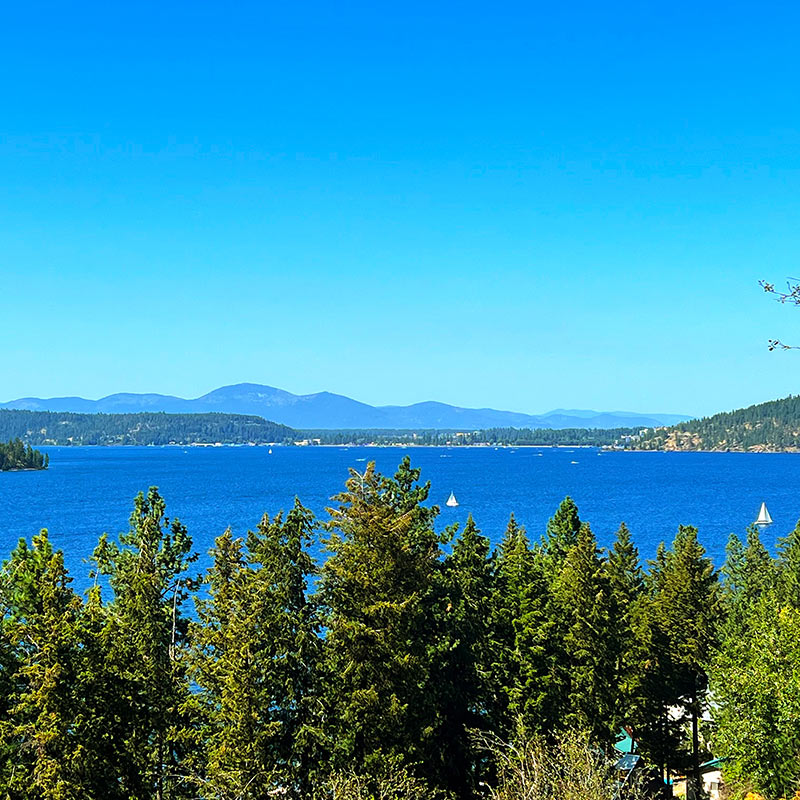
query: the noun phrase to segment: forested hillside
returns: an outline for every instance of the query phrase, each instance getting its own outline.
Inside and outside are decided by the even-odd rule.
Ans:
[[[46,469],[49,463],[49,457],[34,449],[30,445],[26,445],[18,438],[9,440],[6,445],[0,439],[0,471],[22,470],[29,469],[37,470]]]
[[[628,529],[621,524],[610,552],[602,549],[571,499],[564,499],[545,529],[530,536],[512,518],[496,553],[471,517],[459,533],[435,531],[436,508],[427,505],[428,488],[406,458],[394,476],[352,472],[327,521],[318,520],[297,501],[287,515],[264,516],[243,539],[221,531],[211,552],[212,566],[199,581],[189,531],[170,514],[156,488],[136,498],[128,532],[115,541],[103,535],[91,559],[97,580],[85,598],[75,592],[46,531],[18,545],[0,572],[0,795],[35,800],[46,798],[199,800],[286,798],[293,800],[524,800],[640,798],[634,784],[618,787],[613,745],[623,725],[637,742],[641,773],[665,788],[664,778],[683,775],[698,783],[700,762],[722,756],[732,798],[756,789],[768,800],[792,797],[800,785],[800,695],[795,672],[800,655],[800,527],[782,542],[777,559],[770,556],[752,527],[745,543],[732,536],[724,569],[715,572],[692,527],[680,527],[673,542],[643,568]],[[543,765],[555,765],[554,783],[535,789]],[[322,537],[328,554],[324,564],[314,560]]]
[[[286,442],[297,439],[299,434],[290,428],[253,416],[214,413],[194,414],[141,413],[131,414],[82,414],[67,412],[43,412],[0,409],[0,440],[19,437],[31,445],[153,445],[207,443],[223,442],[232,444]]]
[[[317,441],[322,444],[359,444],[460,445],[484,444],[501,445],[610,445],[623,435],[635,433],[630,429],[535,429],[499,428],[464,432],[431,430],[409,431],[387,430],[296,430],[255,416],[216,413],[190,414],[179,413],[91,414],[0,409],[0,439],[18,437],[33,445],[153,445],[207,443],[243,444],[248,443],[288,443],[301,440]]]
[[[722,450],[772,452],[800,450],[800,396],[791,396],[786,398],[767,402],[734,411],[721,413],[709,417],[682,423],[670,427],[649,429],[629,443],[630,449],[659,450]]]

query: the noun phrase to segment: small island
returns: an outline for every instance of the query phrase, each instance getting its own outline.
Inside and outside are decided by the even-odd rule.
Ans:
[[[0,471],[35,470],[43,470],[49,467],[49,456],[23,443],[20,438],[10,440],[7,444],[0,443]]]

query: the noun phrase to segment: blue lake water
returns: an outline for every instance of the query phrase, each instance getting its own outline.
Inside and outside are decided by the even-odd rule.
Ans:
[[[238,535],[255,526],[263,513],[288,508],[296,496],[324,520],[331,496],[342,489],[349,467],[363,470],[368,460],[376,460],[379,471],[392,472],[406,451],[432,485],[430,501],[441,506],[440,525],[465,521],[470,511],[483,532],[498,543],[512,510],[533,539],[538,539],[562,498],[569,493],[577,502],[582,519],[590,522],[602,546],[609,544],[621,520],[628,524],[644,558],[652,557],[660,540],[671,541],[679,524],[694,524],[716,564],[721,564],[729,532],[743,534],[764,500],[776,522],[764,531],[765,542],[772,548],[778,536],[786,535],[800,516],[800,455],[784,454],[598,452],[594,449],[504,448],[277,448],[251,447],[187,448],[89,447],[85,448],[44,448],[52,458],[49,471],[0,473],[0,555],[5,558],[20,536],[29,537],[45,526],[55,544],[65,551],[67,564],[78,586],[85,585],[86,559],[101,533],[115,534],[126,529],[134,494],[156,484],[167,501],[168,515],[179,517],[187,526],[198,551],[204,555],[227,525]],[[459,508],[443,506],[451,490],[458,496]]]

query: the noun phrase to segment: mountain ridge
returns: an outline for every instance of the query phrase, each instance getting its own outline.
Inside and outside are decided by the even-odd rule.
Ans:
[[[406,430],[415,429],[478,429],[498,427],[560,428],[602,428],[663,426],[690,419],[686,414],[644,414],[633,412],[601,412],[559,409],[539,415],[486,408],[465,408],[435,401],[424,401],[404,406],[397,405],[373,406],[343,395],[325,391],[304,395],[296,395],[282,389],[262,384],[241,383],[217,388],[197,398],[185,398],[154,393],[116,393],[94,400],[74,396],[46,398],[26,397],[0,403],[0,408],[37,411],[54,411],[84,413],[138,413],[142,412],[197,413],[214,412],[257,415],[274,422],[302,429],[368,429],[372,428]]]

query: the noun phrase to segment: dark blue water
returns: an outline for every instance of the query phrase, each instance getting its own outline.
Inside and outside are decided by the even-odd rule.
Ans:
[[[264,512],[272,514],[291,505],[295,496],[323,518],[331,497],[343,487],[349,466],[363,470],[367,460],[375,460],[380,471],[392,472],[405,452],[410,452],[413,464],[422,468],[422,479],[432,481],[431,502],[441,506],[440,524],[465,521],[470,511],[485,534],[498,543],[511,511],[537,540],[562,498],[569,493],[578,504],[582,519],[589,521],[602,545],[608,545],[621,520],[629,524],[644,559],[652,557],[660,540],[671,541],[680,523],[697,525],[703,543],[719,566],[729,532],[743,533],[765,500],[775,522],[763,535],[768,546],[791,529],[800,515],[800,454],[644,453],[600,452],[594,449],[472,448],[273,448],[272,455],[264,447],[177,448],[110,447],[106,448],[45,448],[51,455],[49,471],[0,473],[0,555],[5,558],[19,537],[29,537],[45,526],[55,544],[63,549],[78,586],[85,585],[86,559],[101,533],[115,534],[126,529],[134,494],[156,484],[167,501],[168,515],[179,517],[188,527],[198,551],[204,554],[227,525],[238,535],[256,524]],[[461,505],[453,510],[443,505],[452,489]]]

